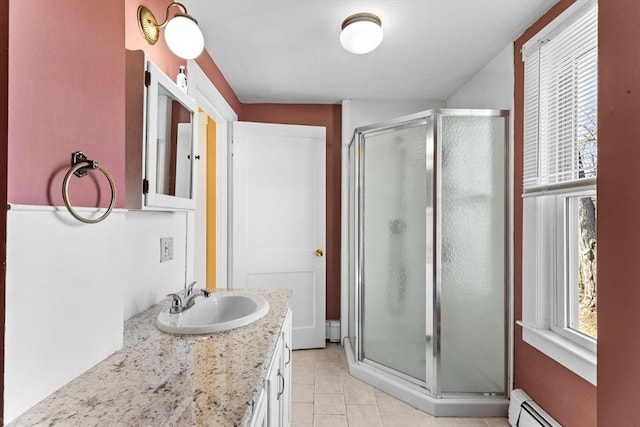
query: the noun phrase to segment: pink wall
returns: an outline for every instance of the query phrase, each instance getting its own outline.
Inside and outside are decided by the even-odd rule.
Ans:
[[[142,50],[171,77],[185,61],[171,54],[162,36],[156,45],[149,45],[140,34],[136,21],[137,7],[143,2],[136,0],[91,2],[90,8],[84,0],[57,0],[53,3],[34,0],[12,0],[10,9],[9,68],[9,92],[8,203],[63,206],[61,191],[63,178],[70,166],[70,153],[79,150],[101,163],[113,176],[118,191],[117,207],[123,207],[125,198],[124,95],[124,48]],[[86,179],[73,178],[69,189],[73,206],[108,206],[110,191],[106,181],[99,173],[91,173]],[[241,104],[206,51],[201,59],[214,84],[219,85],[232,106],[239,109]],[[163,20],[168,0],[145,0],[144,4]]]
[[[9,30],[9,1],[0,1],[0,8],[0,184],[0,206],[6,206],[7,200],[7,160],[8,138],[8,65]],[[3,326],[5,317],[6,285],[6,227],[7,213],[6,209],[0,209],[0,318]],[[1,327],[0,332],[0,359],[3,363],[0,367],[0,396],[4,396],[4,365],[5,343],[5,328]],[[4,425],[3,417],[4,411],[4,399],[0,399],[0,425]]]
[[[112,1],[91,2],[90,8],[84,0],[39,1],[35,0],[14,0],[10,2],[9,75],[9,87],[8,202],[19,204],[48,205],[62,205],[61,189],[63,177],[70,166],[70,153],[77,150],[83,151],[91,158],[99,161],[112,174],[119,192],[124,195],[124,21],[124,7],[122,2]],[[90,178],[74,179],[71,188],[71,201],[78,206],[106,206],[109,201],[110,191],[105,179],[98,174],[91,174]],[[123,206],[124,196],[118,199],[118,206]]]
[[[640,298],[640,268],[638,243],[640,238],[639,214],[640,208],[640,123],[637,118],[640,113],[640,50],[637,43],[640,38],[640,3],[636,0],[599,0],[599,96],[598,119],[599,130],[598,159],[598,380],[598,426],[632,427],[640,425],[640,330],[639,326]]]
[[[569,427],[583,427],[596,426],[596,387],[562,366],[523,341],[521,328],[516,325],[514,341],[515,350],[514,361],[514,376],[515,388],[522,388],[541,406],[563,425]],[[514,225],[515,237],[514,270],[515,285],[514,289],[515,319],[522,319],[522,180],[518,177],[522,177],[523,111],[523,65],[520,54],[522,45],[575,1],[573,0],[561,0],[517,40],[514,46],[515,68],[515,105],[514,190]],[[603,218],[600,199],[598,205],[598,234],[600,235],[600,225]],[[600,274],[602,263],[600,257],[598,261],[599,277],[599,284],[604,283]],[[617,426],[620,424],[601,424],[605,426]],[[599,146],[599,153],[607,147]],[[599,359],[598,366],[600,371],[602,365]],[[599,329],[599,340],[603,333]]]

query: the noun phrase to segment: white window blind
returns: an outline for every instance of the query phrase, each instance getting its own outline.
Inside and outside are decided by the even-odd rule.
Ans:
[[[594,183],[597,172],[597,5],[593,2],[538,43],[537,48],[527,50],[525,58],[524,131],[524,192],[527,193]]]

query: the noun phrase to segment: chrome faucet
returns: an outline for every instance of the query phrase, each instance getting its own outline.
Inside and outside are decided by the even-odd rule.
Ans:
[[[196,291],[192,291],[188,298],[187,299],[185,304],[184,305],[183,311],[191,307],[195,304],[195,301],[196,297],[201,296],[205,298],[209,297],[211,293],[211,292],[205,289],[197,289]]]
[[[185,286],[183,291],[183,295],[185,298],[190,296],[193,292],[193,289],[196,283],[196,281],[194,281],[189,285],[187,286],[185,281]]]
[[[166,295],[172,298],[169,313],[174,314],[180,313],[190,308],[195,304],[196,297],[201,296],[205,298],[210,296],[211,292],[205,289],[198,289],[194,291],[194,286],[196,283],[195,281],[187,286],[186,284],[181,296],[179,293],[173,293]]]

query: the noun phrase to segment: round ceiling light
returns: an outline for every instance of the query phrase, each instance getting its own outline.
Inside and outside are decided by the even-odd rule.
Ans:
[[[346,18],[342,25],[342,30],[340,36],[340,41],[344,49],[355,54],[363,54],[371,52],[379,46],[383,39],[383,31],[381,27],[381,21],[378,16],[370,13],[357,13]]]
[[[198,57],[203,50],[204,46],[203,35],[195,19],[189,15],[185,14],[177,14],[173,18],[168,21],[165,30],[165,37],[168,47],[178,56],[185,59],[192,59]]]

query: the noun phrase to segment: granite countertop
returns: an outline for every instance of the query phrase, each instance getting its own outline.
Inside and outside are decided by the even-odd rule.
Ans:
[[[10,426],[66,426],[70,425],[89,426],[247,426],[253,413],[253,404],[263,387],[267,372],[291,297],[291,291],[284,289],[253,289],[249,291],[263,295],[269,301],[270,309],[267,315],[249,326],[211,335],[186,336],[163,333],[155,327],[154,322],[158,313],[169,306],[168,299],[138,314],[124,323],[124,348],[107,358],[33,407],[10,424]]]

